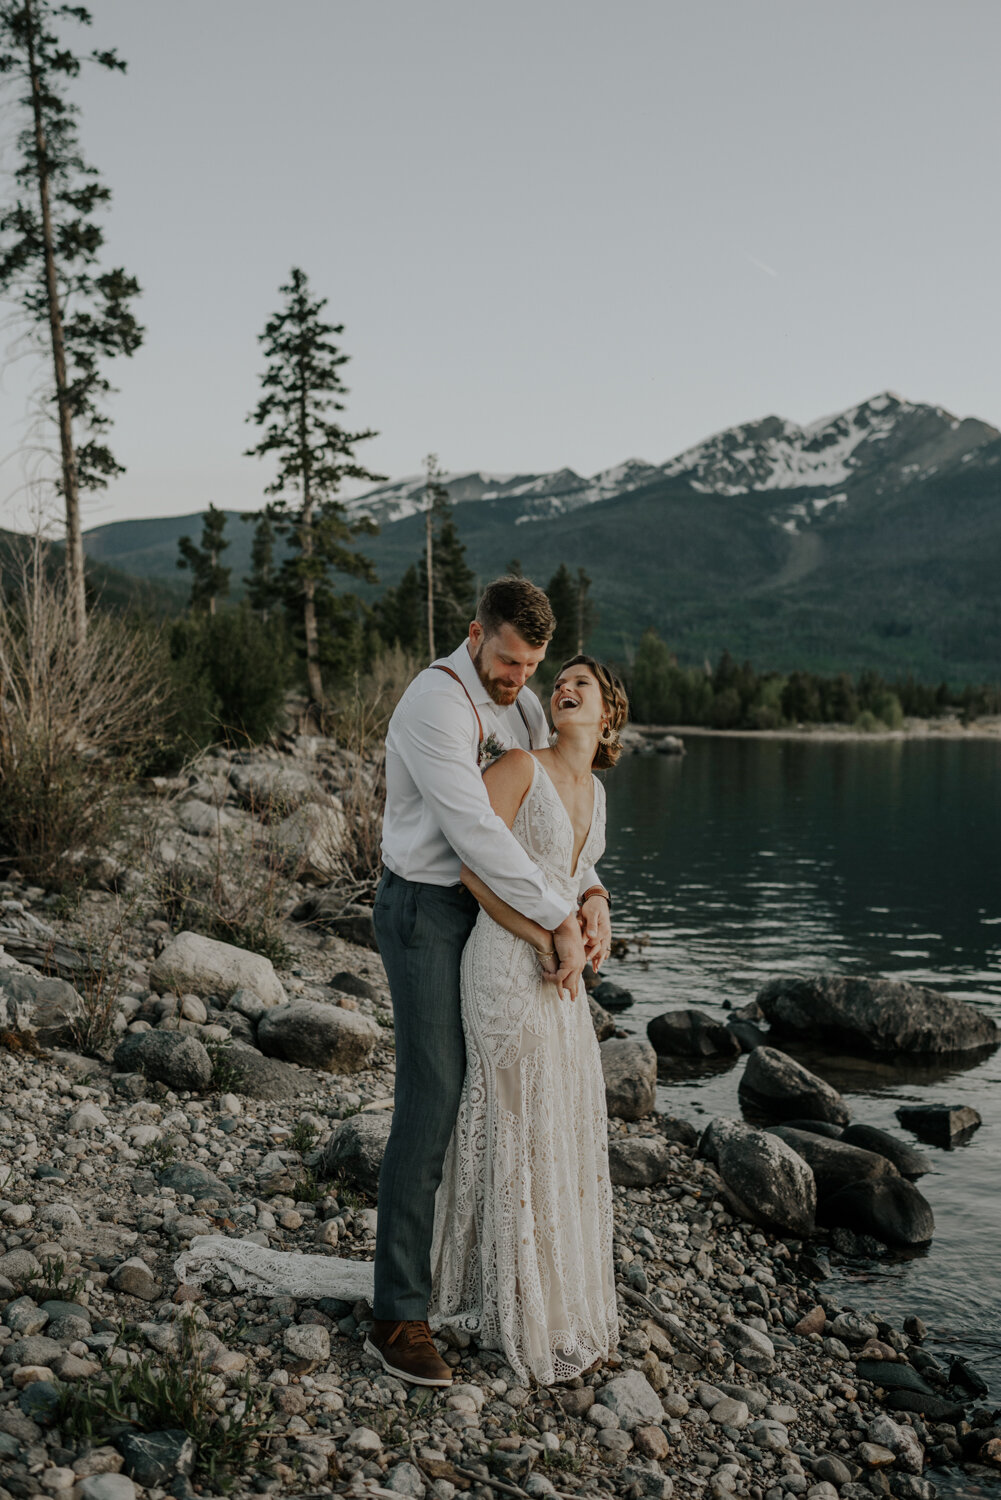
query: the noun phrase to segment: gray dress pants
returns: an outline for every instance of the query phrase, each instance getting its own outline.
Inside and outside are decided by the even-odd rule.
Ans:
[[[393,1124],[380,1171],[375,1269],[374,1317],[381,1320],[424,1320],[427,1314],[430,1291],[430,1258],[435,1196],[459,1104],[466,1063],[460,1011],[460,958],[480,908],[463,886],[445,887],[410,881],[384,869],[374,908],[375,930],[392,995],[395,1034],[396,1074]]]

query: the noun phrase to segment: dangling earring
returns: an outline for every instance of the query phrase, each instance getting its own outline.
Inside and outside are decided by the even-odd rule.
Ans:
[[[602,727],[600,734],[600,738],[602,742],[607,743],[613,738],[613,733],[609,724],[605,723]]]

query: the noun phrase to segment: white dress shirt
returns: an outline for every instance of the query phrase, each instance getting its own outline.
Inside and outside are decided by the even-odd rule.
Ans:
[[[555,929],[568,915],[565,899],[550,887],[537,867],[490,805],[478,762],[479,737],[472,699],[486,738],[492,735],[506,748],[540,749],[548,743],[548,728],[542,704],[530,689],[522,689],[517,703],[505,708],[495,704],[482,684],[465,643],[442,661],[458,674],[470,697],[448,673],[429,667],[420,672],[404,693],[391,718],[386,739],[387,802],[383,826],[382,855],[386,867],[405,879],[449,887],[457,884],[463,862],[505,902],[549,930]],[[580,876],[579,892],[598,882],[593,867]],[[517,706],[525,711],[530,737]]]

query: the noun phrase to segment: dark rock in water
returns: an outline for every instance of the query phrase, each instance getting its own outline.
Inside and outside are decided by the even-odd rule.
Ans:
[[[880,1129],[861,1123],[854,1123],[847,1126],[841,1138],[844,1143],[881,1155],[891,1162],[901,1176],[914,1180],[930,1171],[931,1165],[927,1158],[909,1144]]]
[[[966,1360],[955,1355],[950,1362],[949,1371],[949,1380],[954,1385],[961,1386],[969,1391],[976,1397],[986,1397],[989,1393],[989,1387],[977,1370]]]
[[[885,1244],[871,1235],[857,1233],[852,1230],[838,1226],[831,1231],[831,1247],[834,1252],[845,1257],[872,1259],[879,1259],[885,1255],[887,1248]]]
[[[828,1121],[795,1118],[782,1122],[787,1128],[804,1131],[816,1134],[832,1140],[837,1140],[841,1138],[845,1128]]]
[[[914,1369],[905,1363],[870,1359],[858,1359],[856,1366],[856,1373],[859,1379],[865,1380],[883,1388],[915,1391],[925,1395],[933,1394],[929,1386]]]
[[[757,1025],[749,1021],[732,1018],[727,1023],[726,1029],[736,1037],[741,1053],[751,1053],[757,1046],[767,1045],[768,1037]]]
[[[594,997],[593,993],[588,993],[587,997],[592,1024],[599,1043],[615,1035],[616,1025],[611,1015],[598,1004]]]
[[[306,898],[293,909],[291,917],[294,921],[319,926],[348,942],[377,951],[378,947],[375,935],[371,908],[359,905],[344,905],[342,898],[334,888],[325,888]]]
[[[896,1170],[886,1158],[813,1132],[795,1129],[781,1124],[769,1131],[783,1140],[801,1155],[811,1168],[816,1180],[818,1199],[823,1200],[853,1183],[884,1175],[896,1175]]]
[[[940,1389],[945,1387],[948,1383],[946,1375],[941,1365],[934,1355],[927,1351],[919,1348],[912,1348],[908,1351],[910,1361],[923,1377],[933,1386]]]
[[[632,1037],[623,1039],[616,1038],[600,1043],[600,1054],[606,1093],[606,1107],[610,1115],[628,1120],[638,1120],[653,1113],[656,1101],[657,1064],[654,1050],[647,1040]]]
[[[171,1089],[201,1092],[209,1088],[212,1076],[212,1062],[204,1046],[195,1037],[175,1031],[153,1030],[128,1034],[117,1046],[114,1055],[114,1067],[121,1072],[138,1072],[148,1079],[164,1084]]]
[[[828,1227],[842,1226],[874,1237],[892,1246],[906,1247],[926,1244],[934,1235],[934,1218],[930,1206],[915,1186],[894,1173],[847,1186],[823,1201],[818,1212],[818,1222]]]
[[[608,1144],[609,1172],[611,1182],[615,1185],[633,1187],[648,1186],[661,1181],[667,1176],[671,1163],[671,1157],[666,1143],[661,1136],[615,1136],[610,1137]]]
[[[925,1394],[909,1390],[895,1390],[888,1393],[884,1405],[891,1410],[917,1413],[934,1422],[947,1423],[954,1425],[964,1420],[965,1414],[963,1406],[936,1394]]]
[[[909,1315],[903,1322],[903,1331],[914,1341],[920,1343],[928,1336],[928,1330],[922,1319],[915,1315]]]
[[[137,1483],[147,1488],[161,1487],[179,1474],[188,1475],[193,1471],[197,1450],[194,1441],[185,1431],[179,1429],[144,1433],[126,1433],[117,1439],[117,1445],[124,1459],[123,1467],[126,1474]]]
[[[179,1162],[167,1165],[156,1175],[159,1186],[173,1189],[176,1193],[193,1197],[196,1201],[202,1199],[213,1199],[222,1204],[230,1204],[234,1198],[232,1190],[209,1170],[196,1164]]]
[[[699,1153],[715,1163],[734,1208],[742,1218],[782,1234],[804,1237],[813,1232],[817,1195],[813,1173],[803,1158],[786,1143],[768,1133],[730,1120],[714,1119],[704,1133],[699,1146]]]
[[[736,1056],[740,1051],[740,1042],[731,1030],[704,1012],[690,1008],[662,1012],[648,1023],[647,1036],[659,1055],[697,1057]]]
[[[953,1053],[994,1046],[1001,1040],[1001,1032],[994,1020],[965,1002],[922,987],[885,979],[823,975],[777,979],[768,983],[756,996],[765,1016],[776,1031],[832,1040],[868,1053]]]
[[[821,1250],[811,1250],[803,1250],[799,1258],[798,1268],[803,1275],[812,1281],[826,1281],[833,1275],[831,1263],[827,1255]]]
[[[389,1110],[363,1112],[338,1122],[323,1148],[319,1169],[320,1175],[324,1177],[340,1175],[371,1193],[377,1193],[380,1168],[392,1125],[392,1115]]]
[[[781,1120],[802,1116],[846,1125],[850,1116],[848,1108],[836,1090],[786,1054],[770,1046],[760,1046],[749,1055],[738,1090],[741,1101],[760,1111],[766,1118]]]
[[[593,993],[595,998],[602,1007],[611,1012],[617,1012],[627,1009],[633,1005],[634,998],[631,992],[609,980],[603,980],[595,986]]]
[[[376,986],[370,981],[349,971],[340,971],[330,979],[330,987],[334,990],[360,998],[376,1001],[379,997],[379,992]]]
[[[927,1142],[947,1149],[963,1144],[982,1123],[981,1115],[974,1109],[967,1107],[930,1104],[928,1105],[901,1106],[895,1112],[901,1124]]]
[[[699,1137],[699,1132],[693,1124],[681,1118],[660,1113],[657,1117],[658,1126],[661,1132],[668,1141],[691,1147],[695,1146]]]
[[[299,1068],[277,1059],[267,1057],[257,1049],[241,1041],[224,1044],[215,1055],[220,1067],[227,1075],[226,1090],[253,1098],[273,1101],[288,1100],[298,1097],[309,1084],[309,1075],[304,1075]]]

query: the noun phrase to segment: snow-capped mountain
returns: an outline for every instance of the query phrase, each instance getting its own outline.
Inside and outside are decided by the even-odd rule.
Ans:
[[[514,525],[542,521],[592,503],[627,494],[655,482],[669,480],[698,494],[733,496],[781,491],[815,492],[777,505],[771,519],[791,533],[846,504],[853,485],[863,479],[885,488],[922,480],[955,463],[971,461],[977,450],[1000,436],[996,429],[974,418],[960,419],[942,408],[909,402],[887,391],[849,409],[801,427],[777,415],[724,430],[658,466],[635,458],[586,478],[567,468],[541,475],[469,473],[444,476],[453,502],[484,500],[510,502]],[[382,485],[349,502],[348,510],[357,515],[367,514],[383,526],[420,511],[424,505],[424,480],[420,475]]]

